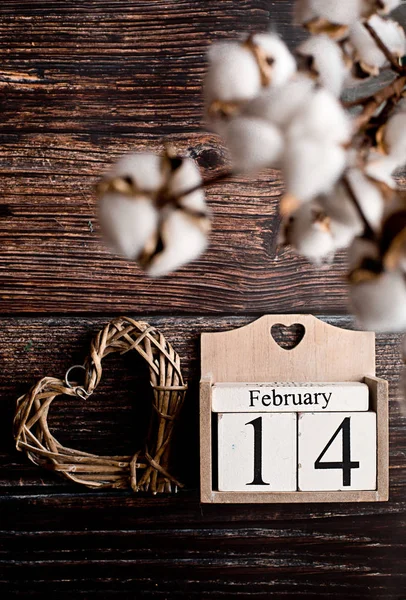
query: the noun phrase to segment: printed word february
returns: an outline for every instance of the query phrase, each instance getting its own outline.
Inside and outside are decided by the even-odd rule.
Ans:
[[[278,407],[284,406],[285,407],[318,406],[323,410],[327,409],[329,403],[332,396],[332,392],[321,392],[289,393],[277,393],[277,390],[272,389],[270,394],[262,394],[259,389],[253,390],[249,389],[249,408],[257,407],[258,404],[262,404],[263,407],[267,407],[271,406]]]
[[[369,406],[368,388],[364,383],[358,382],[328,383],[262,383],[257,382],[247,383],[217,383],[213,385],[212,402],[212,410],[219,413],[246,412],[346,412],[368,411]]]

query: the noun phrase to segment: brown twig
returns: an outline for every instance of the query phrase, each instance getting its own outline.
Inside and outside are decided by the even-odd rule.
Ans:
[[[374,40],[378,47],[384,55],[389,62],[391,66],[394,71],[401,75],[406,75],[406,68],[400,64],[392,52],[388,48],[374,29],[368,22],[364,22],[364,26]]]
[[[393,98],[399,100],[406,85],[406,74],[397,78],[389,84],[370,97],[363,100],[364,108],[360,115],[355,119],[355,129],[357,133],[366,125],[367,125],[378,109],[383,103]]]
[[[368,96],[361,97],[357,99],[350,101],[342,101],[342,105],[344,108],[348,110],[355,107],[364,105],[370,100],[372,96],[368,94]]]
[[[210,178],[208,178],[200,183],[185,191],[180,193],[179,196],[182,197],[189,195],[194,192],[211,186],[221,182],[235,175],[232,171],[225,171]]]

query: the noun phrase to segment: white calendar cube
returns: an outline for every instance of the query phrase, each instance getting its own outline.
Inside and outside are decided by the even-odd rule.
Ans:
[[[372,412],[362,413],[331,413],[327,414],[313,413],[299,414],[298,429],[298,486],[300,491],[376,490],[377,474],[376,461],[377,447],[376,443],[377,435],[376,414]]]
[[[241,491],[252,492],[293,491],[297,490],[297,415],[293,413],[258,413],[254,414],[244,413],[218,414],[218,491]]]

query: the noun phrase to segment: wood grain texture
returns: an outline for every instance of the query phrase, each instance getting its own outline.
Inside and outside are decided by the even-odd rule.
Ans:
[[[275,246],[279,220],[275,209],[283,188],[278,172],[263,173],[256,179],[238,178],[209,190],[208,197],[215,219],[210,249],[200,261],[161,281],[145,279],[136,266],[111,255],[100,242],[93,186],[102,172],[120,155],[131,150],[160,149],[168,137],[178,150],[196,159],[205,175],[217,173],[228,160],[223,146],[202,125],[201,84],[206,64],[205,53],[211,41],[265,29],[272,22],[293,47],[303,34],[290,26],[292,0],[30,0],[2,0],[0,7],[0,299],[0,485],[0,597],[42,598],[51,591],[58,598],[243,598],[370,599],[405,600],[406,464],[405,420],[400,416],[396,383],[400,371],[399,336],[377,336],[377,374],[391,382],[390,423],[390,469],[391,495],[389,504],[342,505],[200,506],[198,494],[198,430],[199,334],[203,331],[222,331],[247,324],[256,315],[272,312],[341,314],[347,310],[344,255],[339,256],[333,268],[319,271]],[[93,334],[111,317],[126,313],[151,321],[165,332],[183,358],[183,372],[191,385],[180,426],[175,468],[187,489],[175,498],[145,498],[126,493],[94,493],[71,485],[50,472],[38,470],[14,449],[10,428],[16,399],[37,379],[47,374],[62,376],[70,365],[82,362]],[[148,418],[148,377],[142,362],[128,356],[108,359],[99,392],[86,402],[63,397],[56,401],[49,422],[60,441],[93,452],[130,452],[140,443]],[[332,317],[327,320],[337,326],[352,327],[349,319]]]
[[[86,491],[32,465],[13,449],[10,426],[15,400],[37,378],[45,374],[63,376],[69,365],[83,360],[91,338],[105,322],[105,318],[4,318],[0,320],[0,394],[3,409],[0,427],[0,591],[38,596],[52,589],[61,597],[133,597],[192,598],[253,597],[310,598],[382,598],[396,600],[404,599],[406,556],[406,466],[405,419],[400,416],[396,383],[401,365],[398,352],[399,336],[382,334],[377,337],[377,374],[391,382],[390,421],[390,472],[391,490],[389,503],[250,506],[200,506],[198,495],[198,423],[199,332],[230,330],[249,323],[250,317],[203,317],[177,318],[142,316],[160,328],[182,356],[182,369],[190,386],[181,420],[175,470],[188,486],[178,497],[152,499],[127,493]],[[142,437],[142,422],[137,421],[134,407],[143,405],[143,366],[128,355],[121,359],[106,359],[104,376],[96,395],[85,402],[66,397],[57,402],[49,418],[56,436],[78,449],[129,452]],[[328,322],[339,327],[354,328],[349,318],[327,318]]]
[[[210,248],[201,260],[162,280],[146,279],[137,266],[110,254],[101,241],[93,186],[105,169],[124,152],[139,150],[160,150],[164,141],[170,139],[176,149],[196,159],[205,176],[219,171],[227,158],[218,138],[206,132],[202,123],[201,85],[206,65],[205,53],[210,42],[274,26],[293,47],[301,37],[303,32],[290,26],[292,1],[244,0],[170,0],[138,0],[32,1],[2,0],[0,8],[0,226],[0,313],[123,313],[140,309],[160,313],[249,313],[311,311],[333,314],[347,312],[345,256],[339,255],[334,269],[318,270],[287,250],[275,249],[279,224],[277,205],[283,189],[278,172],[265,172],[257,178],[236,178],[207,192],[214,219]]]

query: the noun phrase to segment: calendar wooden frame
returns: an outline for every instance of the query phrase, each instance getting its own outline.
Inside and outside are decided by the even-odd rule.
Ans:
[[[200,498],[202,503],[295,503],[318,502],[370,502],[387,501],[389,497],[389,437],[388,382],[375,376],[375,333],[346,330],[327,324],[311,315],[267,315],[246,326],[231,331],[214,333],[203,333],[201,337],[200,427],[200,473],[201,491]],[[216,383],[253,382],[257,383],[276,382],[347,382],[366,382],[370,391],[370,410],[377,412],[377,487],[375,491],[271,492],[221,492],[213,489],[213,458],[212,443],[213,437],[212,386]],[[286,350],[280,347],[271,335],[271,328],[278,323],[287,327],[300,323],[305,329],[304,337],[294,349]]]

